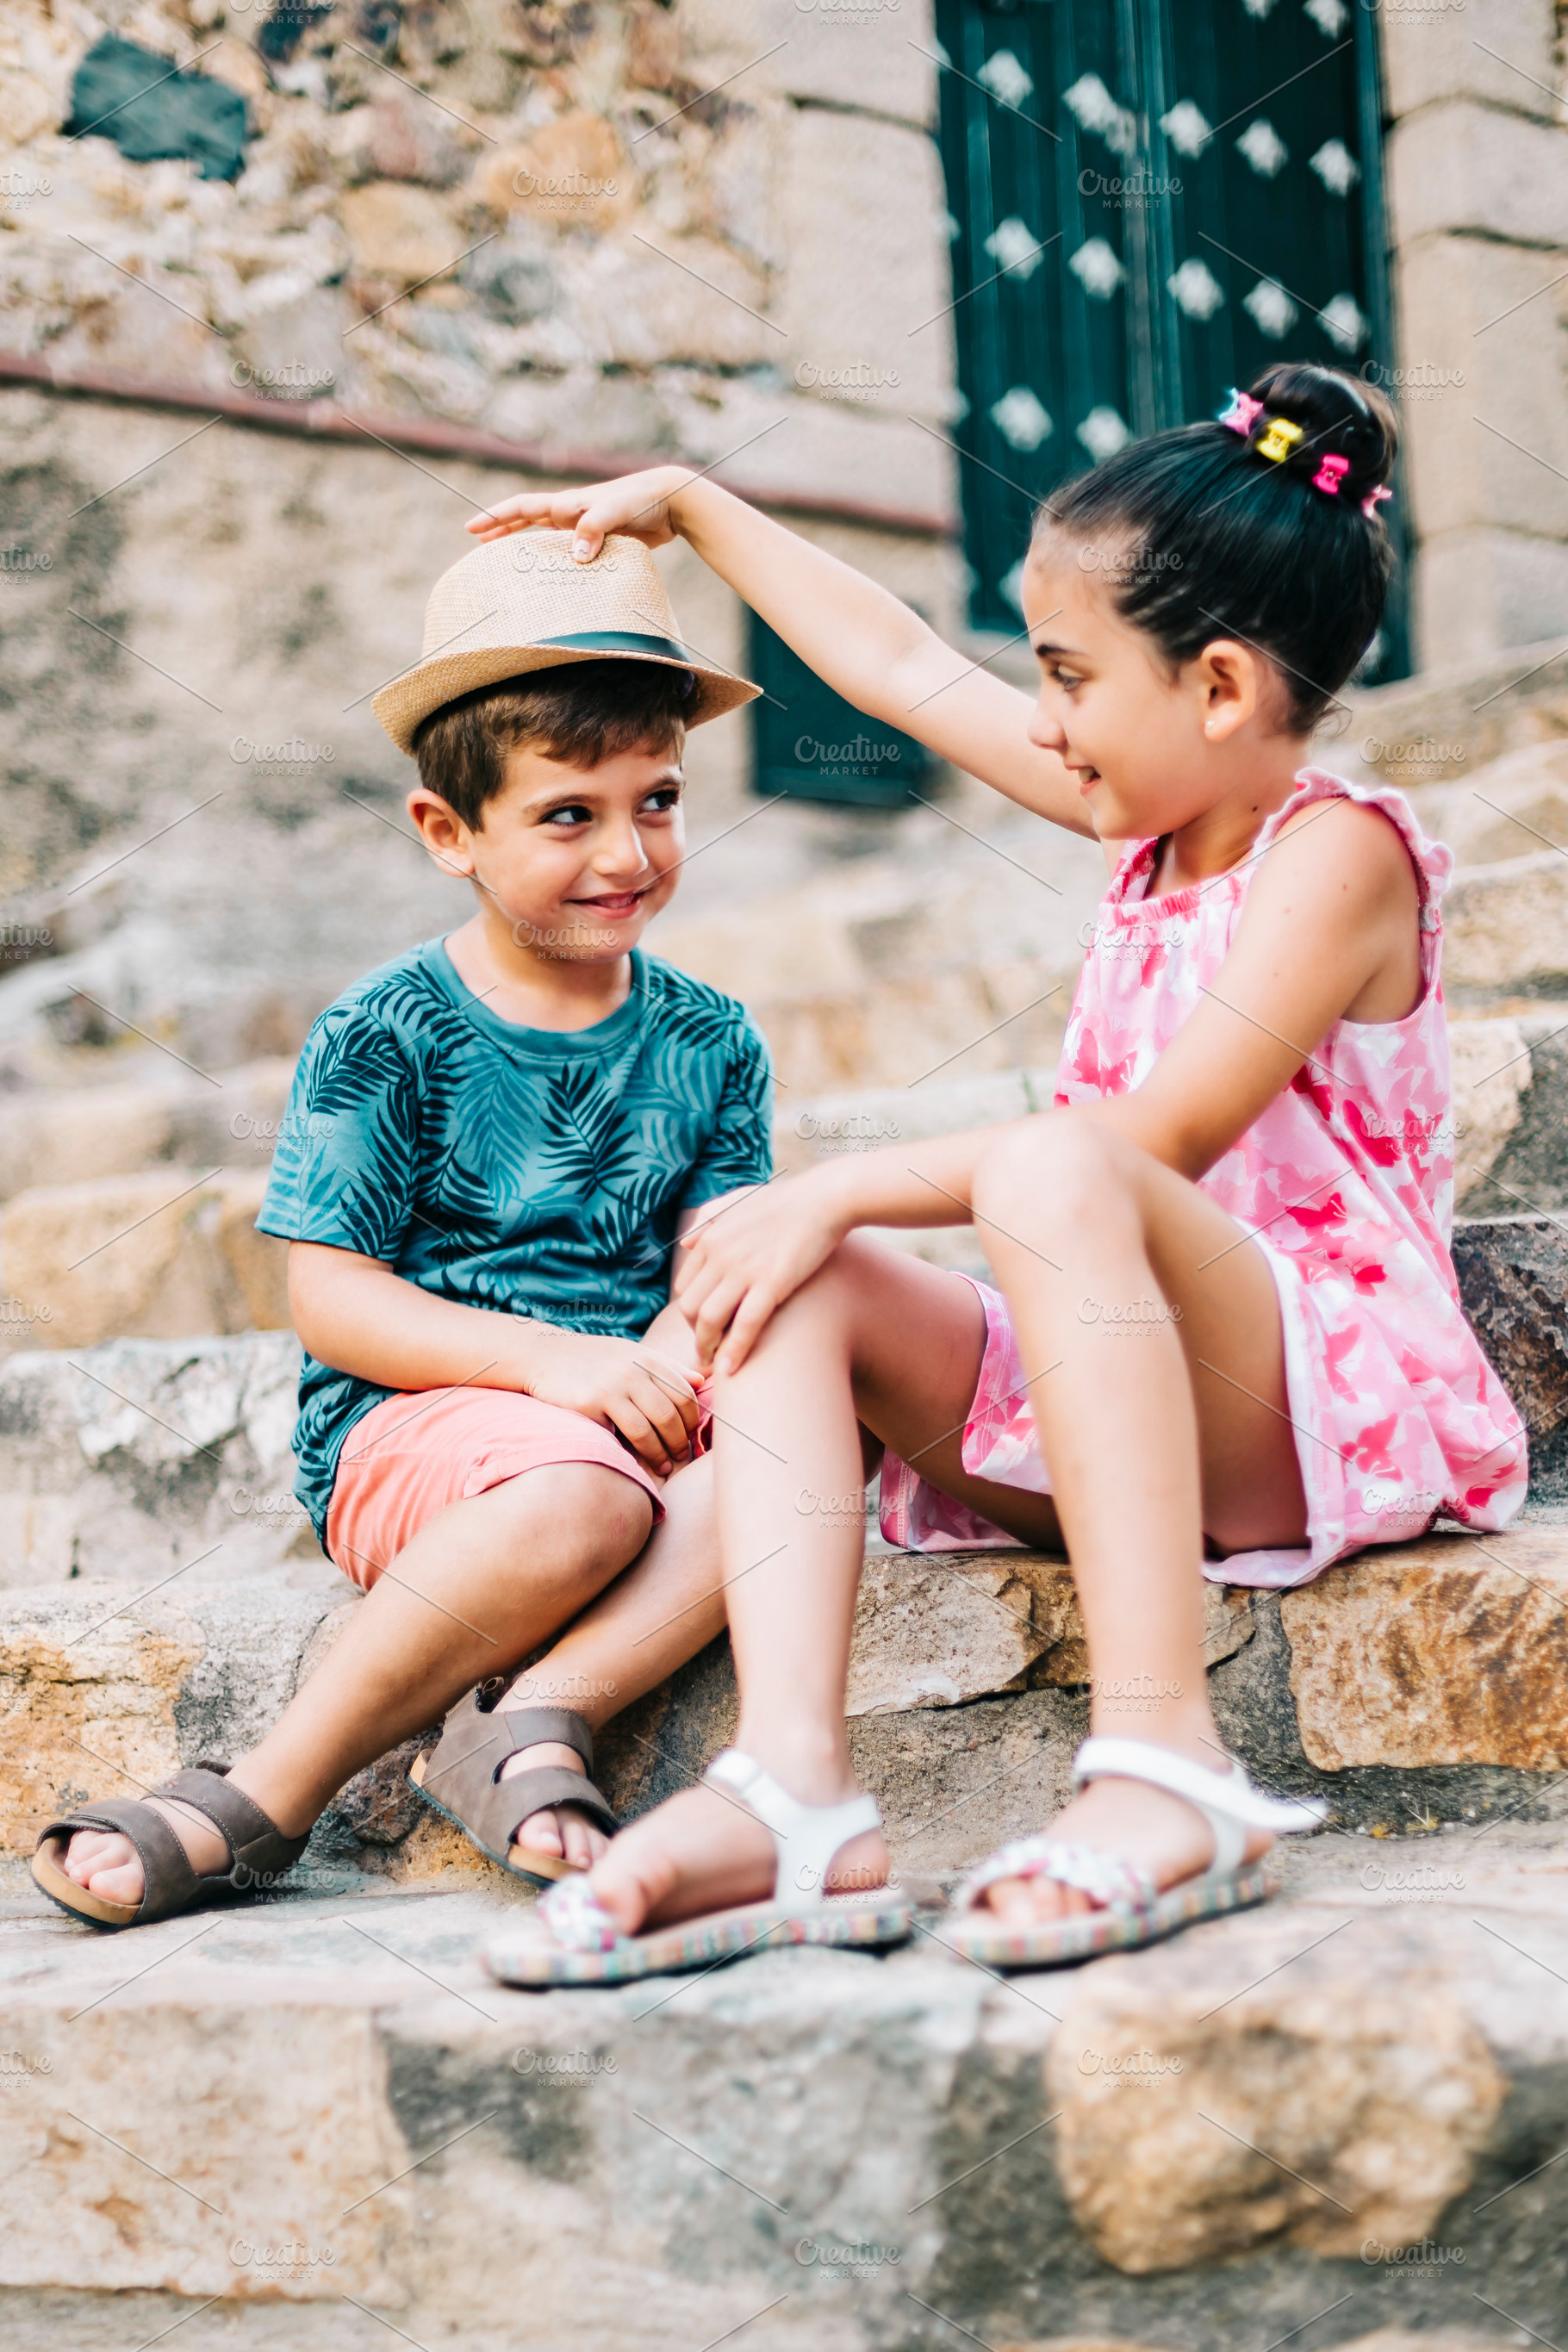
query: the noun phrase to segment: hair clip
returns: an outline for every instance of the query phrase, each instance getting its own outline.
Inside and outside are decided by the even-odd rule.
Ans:
[[[1277,462],[1283,462],[1303,437],[1303,427],[1283,417],[1275,416],[1269,420],[1267,431],[1254,446],[1256,453]]]
[[[1318,472],[1312,478],[1312,487],[1327,495],[1337,496],[1343,478],[1348,473],[1350,460],[1335,454],[1323,457]]]
[[[1261,412],[1265,404],[1233,387],[1229,398],[1229,406],[1219,414],[1217,421],[1245,436],[1249,434],[1253,422]]]
[[[1363,502],[1362,511],[1368,520],[1374,520],[1376,509],[1381,502],[1391,499],[1394,494],[1391,488],[1386,487],[1379,487],[1373,489]]]

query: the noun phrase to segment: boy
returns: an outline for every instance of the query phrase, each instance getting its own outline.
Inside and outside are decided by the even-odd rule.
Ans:
[[[680,760],[686,729],[747,701],[759,689],[689,657],[647,550],[617,537],[588,568],[572,561],[568,534],[541,534],[470,552],[438,582],[426,611],[424,659],[376,695],[377,717],[421,772],[406,809],[430,856],[472,889],[472,919],[359,982],[320,1017],[305,1044],[259,1228],[290,1241],[290,1306],[303,1345],[297,1488],[331,1557],[369,1596],[277,1725],[230,1772],[183,1770],[152,1799],[92,1806],[46,1829],[33,1867],[39,1885],[74,1915],[115,1927],[170,1916],[215,1887],[286,1870],[323,1807],[353,1772],[452,1707],[441,1745],[415,1778],[484,1852],[537,1880],[588,1867],[616,1824],[591,1781],[593,1730],[711,1639],[724,1622],[695,1353],[669,1290],[675,1238],[705,1202],[770,1174],[767,1050],[738,1003],[637,950],[642,929],[673,896],[684,852]]]

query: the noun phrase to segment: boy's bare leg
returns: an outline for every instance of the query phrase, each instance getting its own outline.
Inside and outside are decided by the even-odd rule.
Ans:
[[[726,1622],[710,1455],[673,1475],[664,1490],[665,1516],[635,1560],[554,1643],[547,1654],[521,1673],[499,1704],[500,1709],[565,1705],[582,1716],[595,1734],[646,1691],[655,1688],[722,1631]],[[604,1834],[572,1810],[541,1812],[529,1817],[526,1843],[586,1864],[605,1850]],[[581,1769],[576,1752],[561,1746],[542,1746],[520,1751],[502,1769],[501,1779],[551,1762]]]
[[[959,1450],[986,1341],[984,1305],[968,1282],[879,1245],[854,1237],[775,1315],[743,1368],[717,1389],[715,1438],[727,1605],[742,1704],[736,1741],[802,1801],[829,1804],[854,1792],[844,1721],[844,1694],[854,1601],[863,1553],[862,1517],[851,1500],[864,1486],[858,1420],[939,1485],[1026,1542],[1055,1545],[1059,1537],[1050,1499],[975,1480],[963,1472]],[[703,1788],[685,1792],[630,1826],[594,1869],[594,1892],[624,1927],[766,1895],[773,1886],[773,1852],[769,1836],[731,1799]],[[834,1874],[841,1885],[876,1884],[888,1866],[880,1833],[869,1833],[843,1849]]]
[[[638,1484],[598,1465],[562,1465],[530,1472],[451,1507],[419,1532],[381,1576],[322,1663],[262,1742],[235,1765],[231,1777],[287,1834],[301,1834],[357,1769],[435,1720],[479,1680],[510,1668],[566,1625],[564,1666],[554,1650],[537,1661],[507,1696],[515,1705],[545,1703],[544,1687],[565,1679],[599,1696],[569,1701],[595,1728],[714,1636],[724,1618],[711,1504],[711,1465],[702,1461],[675,1475],[665,1490],[667,1519],[649,1539],[650,1501]],[[134,1902],[142,1894],[142,1867],[127,1840],[106,1832],[78,1832],[64,1866],[75,1880],[110,1900]],[[210,1822],[183,1805],[158,1799],[200,1874],[222,1869],[228,1850]],[[569,1853],[580,1834],[596,1849],[599,1835],[571,1811],[533,1817],[529,1834],[565,1820]],[[552,1745],[522,1751],[513,1767],[560,1761],[580,1769],[574,1752]],[[628,1595],[616,1590],[593,1604],[635,1559]]]

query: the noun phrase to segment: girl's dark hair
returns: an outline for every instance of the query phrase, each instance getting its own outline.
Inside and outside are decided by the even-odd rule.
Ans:
[[[1216,421],[1167,431],[1131,444],[1057,493],[1037,520],[1037,537],[1059,530],[1079,542],[1105,546],[1101,567],[1121,614],[1154,637],[1174,670],[1222,635],[1249,642],[1275,663],[1289,696],[1288,732],[1310,732],[1364,653],[1382,618],[1394,551],[1380,520],[1363,514],[1363,500],[1388,481],[1398,446],[1394,408],[1378,389],[1330,367],[1300,363],[1273,366],[1254,382],[1249,394],[1262,404],[1245,436]],[[1302,430],[1282,461],[1257,453],[1276,417]],[[1313,486],[1325,457],[1347,460],[1335,494]]]

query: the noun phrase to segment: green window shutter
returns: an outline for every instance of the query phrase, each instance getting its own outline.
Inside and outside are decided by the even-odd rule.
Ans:
[[[1352,0],[937,0],[937,30],[951,68],[940,75],[940,137],[951,215],[960,389],[968,408],[957,428],[973,625],[1012,635],[1020,630],[1016,573],[1033,508],[1058,483],[1137,435],[1215,415],[1227,391],[1282,357],[1339,362],[1380,381],[1393,363],[1386,278],[1375,17]],[[1404,593],[1397,593],[1364,674],[1384,680],[1408,670]],[[1399,545],[1402,501],[1397,496],[1389,521]]]
[[[754,613],[750,614],[749,675],[764,691],[748,706],[752,730],[754,789],[767,798],[782,794],[820,802],[875,808],[898,808],[912,803],[931,770],[931,756],[923,745],[858,711],[834,692]]]

